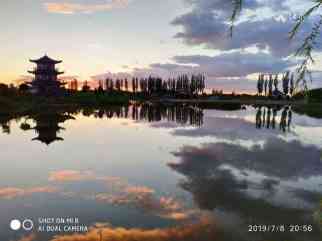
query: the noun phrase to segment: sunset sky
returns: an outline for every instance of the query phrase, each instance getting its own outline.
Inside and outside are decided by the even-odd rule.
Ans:
[[[293,69],[297,62],[292,55],[312,26],[314,16],[304,25],[298,38],[291,42],[286,38],[294,22],[292,15],[301,13],[313,3],[309,1],[299,0],[246,0],[242,14],[234,32],[234,36],[230,39],[228,20],[232,10],[231,1],[223,0],[29,0],[2,0],[0,4],[0,28],[2,32],[0,36],[1,51],[0,60],[0,82],[10,83],[25,77],[28,69],[33,67],[28,58],[38,58],[47,53],[50,57],[63,60],[59,68],[65,71],[65,77],[75,76],[81,80],[103,78],[112,73],[125,76],[154,74],[166,77],[185,72],[189,73],[198,72],[206,73],[209,86],[228,90],[255,91],[255,76],[259,73],[280,73],[288,69]],[[322,68],[321,48],[319,46],[315,54],[317,62],[313,67],[314,73],[314,86],[320,86],[320,79]]]

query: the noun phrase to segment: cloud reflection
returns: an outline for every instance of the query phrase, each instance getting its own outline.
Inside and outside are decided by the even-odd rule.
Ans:
[[[69,182],[81,182],[85,181],[88,182],[93,181],[103,183],[106,187],[106,192],[94,193],[94,199],[98,202],[119,206],[133,206],[153,215],[155,215],[164,218],[176,220],[182,220],[186,219],[194,214],[194,210],[186,210],[180,201],[168,196],[159,196],[154,189],[146,186],[140,186],[132,184],[120,177],[100,176],[91,171],[63,170],[51,172],[49,176],[49,181],[62,183]]]
[[[100,236],[102,241],[150,241],[154,240],[161,241],[207,241],[211,240],[214,241],[218,240],[222,240],[222,235],[219,233],[213,220],[209,218],[204,218],[197,223],[193,224],[189,224],[182,226],[170,228],[160,229],[148,229],[130,228],[130,229],[118,227],[103,227],[99,228],[95,227],[91,229],[88,233],[84,234],[63,235],[59,236],[55,236],[51,241],[89,241],[100,240]]]
[[[45,186],[43,187],[37,187],[24,189],[20,188],[13,187],[1,188],[0,191],[0,198],[3,199],[13,199],[19,197],[23,197],[30,196],[34,194],[41,193],[54,193],[58,192],[58,189],[55,187]]]
[[[289,142],[277,138],[268,140],[263,147],[255,146],[248,148],[233,144],[221,143],[206,144],[200,147],[185,146],[173,155],[179,157],[179,162],[168,164],[171,168],[186,177],[180,184],[183,189],[192,193],[195,201],[201,209],[210,210],[221,209],[235,213],[239,216],[251,218],[257,222],[281,222],[288,223],[304,221],[306,216],[311,214],[318,204],[322,194],[319,187],[322,183],[320,152],[315,146],[304,146],[297,141]],[[311,182],[305,183],[310,178],[315,178],[316,185]]]
[[[50,13],[66,14],[85,13],[87,14],[102,11],[108,11],[117,8],[121,8],[125,7],[129,4],[129,0],[114,0],[108,1],[106,0],[105,3],[97,4],[84,4],[80,3],[62,2],[50,2],[44,3],[46,10]]]
[[[22,237],[18,240],[16,241],[35,241],[36,239],[36,235],[35,234],[31,234],[31,235],[24,236]]]

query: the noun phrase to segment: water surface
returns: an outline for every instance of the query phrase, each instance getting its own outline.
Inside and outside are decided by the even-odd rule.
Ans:
[[[0,138],[1,153],[0,186],[0,241],[23,240],[47,241],[76,240],[72,233],[61,232],[13,231],[9,228],[10,219],[31,219],[38,228],[40,218],[78,217],[80,225],[91,227],[89,232],[79,233],[78,240],[162,240],[278,240],[321,240],[320,207],[322,196],[322,119],[297,114],[291,107],[245,107],[213,109],[202,109],[196,106],[115,106],[102,109],[62,110],[49,110],[21,115],[2,115],[0,119],[2,131]],[[249,225],[285,225],[285,232],[249,232]],[[312,232],[290,232],[289,224],[312,225]]]

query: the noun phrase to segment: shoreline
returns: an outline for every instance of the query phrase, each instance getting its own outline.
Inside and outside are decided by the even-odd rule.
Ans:
[[[158,103],[183,104],[181,103],[192,104],[217,104],[215,103],[222,104],[231,104],[252,105],[290,105],[299,106],[312,105],[316,106],[318,105],[322,107],[322,103],[307,103],[303,100],[276,100],[250,99],[246,100],[242,99],[235,99],[219,100],[221,99],[216,100],[196,99],[168,99],[164,100],[160,99],[161,100],[149,100],[146,102]]]

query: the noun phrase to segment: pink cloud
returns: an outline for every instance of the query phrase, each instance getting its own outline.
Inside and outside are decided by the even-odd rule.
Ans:
[[[108,1],[108,0],[104,3],[98,4],[88,4],[65,2],[48,2],[44,4],[45,7],[48,12],[52,13],[67,14],[84,13],[88,14],[100,11],[108,11],[117,8],[122,8],[127,6],[129,2],[128,0],[112,0]]]
[[[111,240],[120,241],[131,241],[135,240],[146,241],[156,240],[161,241],[181,241],[204,240],[221,240],[222,238],[218,233],[218,229],[215,222],[212,218],[208,217],[202,217],[198,222],[191,224],[187,224],[180,226],[170,228],[160,229],[142,229],[136,228],[128,229],[120,227],[113,227],[109,226],[105,227],[92,227],[87,234],[58,235],[56,236],[50,241],[82,241],[97,240],[98,234],[100,232],[102,236],[102,240],[107,241]]]
[[[62,182],[71,182],[87,180],[95,180],[96,178],[94,174],[90,171],[86,171],[82,172],[83,171],[67,170],[63,170],[61,171],[51,172],[49,176],[49,181]]]
[[[35,234],[31,234],[31,235],[24,236],[19,239],[18,241],[32,241],[36,240],[36,235]]]
[[[54,193],[58,191],[57,188],[48,186],[43,186],[45,187],[37,187],[25,189],[13,187],[9,187],[0,189],[0,198],[5,199],[13,199],[19,197],[29,196],[36,193]]]

